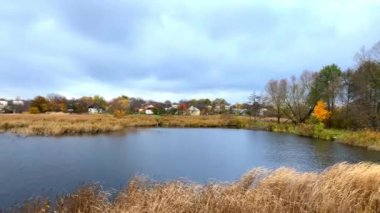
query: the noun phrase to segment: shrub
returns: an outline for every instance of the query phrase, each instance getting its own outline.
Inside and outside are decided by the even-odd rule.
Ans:
[[[29,113],[33,114],[37,114],[41,113],[38,107],[30,107],[29,109]]]

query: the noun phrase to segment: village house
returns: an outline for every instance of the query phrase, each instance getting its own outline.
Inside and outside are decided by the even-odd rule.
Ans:
[[[154,114],[153,109],[155,108],[154,105],[151,104],[145,107],[145,114],[148,115],[153,115]]]
[[[93,104],[89,106],[88,109],[88,113],[91,114],[100,114],[104,112],[106,110],[104,109],[99,105],[97,104]]]
[[[23,110],[23,106],[24,108],[25,102],[22,100],[21,100],[15,99],[17,100],[12,100],[11,103],[11,108],[13,113],[21,113]]]
[[[197,108],[193,106],[192,106],[187,109],[189,110],[187,110],[189,115],[194,116],[200,116],[200,110]]]
[[[0,113],[2,113],[6,110],[5,109],[8,105],[8,101],[2,98],[0,100]]]

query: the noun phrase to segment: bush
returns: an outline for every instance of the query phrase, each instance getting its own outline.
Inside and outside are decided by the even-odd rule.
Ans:
[[[121,110],[117,110],[115,111],[114,111],[113,115],[115,116],[113,117],[120,118],[121,118],[125,116],[127,114],[123,111]]]
[[[29,109],[29,113],[33,114],[37,114],[41,113],[38,107],[30,107]]]

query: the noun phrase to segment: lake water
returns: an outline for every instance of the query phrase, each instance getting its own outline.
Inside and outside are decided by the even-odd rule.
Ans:
[[[303,171],[320,171],[338,162],[346,161],[351,162],[369,161],[380,162],[380,152],[370,151],[363,148],[353,147],[331,142],[300,137],[291,135],[257,131],[230,129],[198,129],[155,128],[151,129],[137,129],[124,134],[90,136],[60,137],[21,137],[10,134],[0,134],[0,207],[4,208],[23,201],[33,196],[42,195],[52,197],[58,194],[72,191],[83,183],[93,182],[101,184],[107,189],[119,189],[126,185],[129,178],[135,175],[146,175],[155,180],[169,180],[181,178],[204,183],[208,181],[231,181],[236,180],[247,171],[255,167],[277,168],[283,166],[290,167]]]

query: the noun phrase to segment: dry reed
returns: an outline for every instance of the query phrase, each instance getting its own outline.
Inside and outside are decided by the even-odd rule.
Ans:
[[[47,202],[42,202],[25,205],[12,211],[35,212],[46,212],[50,211],[61,212],[160,212],[164,213],[177,212],[268,212],[334,212],[338,213],[361,212],[380,212],[380,164],[366,163],[353,164],[341,163],[333,166],[320,173],[301,173],[292,169],[282,168],[273,171],[259,168],[252,170],[243,176],[239,181],[229,184],[214,183],[202,185],[180,181],[175,181],[164,183],[150,181],[145,178],[133,178],[125,190],[120,191],[115,199],[111,201],[106,193],[96,186],[86,186],[80,189],[75,193],[58,198],[58,205],[54,208]]]
[[[121,131],[130,127],[152,127],[156,126],[175,127],[241,127],[243,122],[247,123],[250,118],[227,116],[163,116],[159,117],[155,116],[135,115],[131,115],[120,118],[116,118],[111,115],[87,115],[65,114],[39,114],[37,115],[29,114],[6,115],[0,115],[0,131],[6,132],[10,132],[22,135],[60,136],[65,135],[94,134],[108,133]]]

